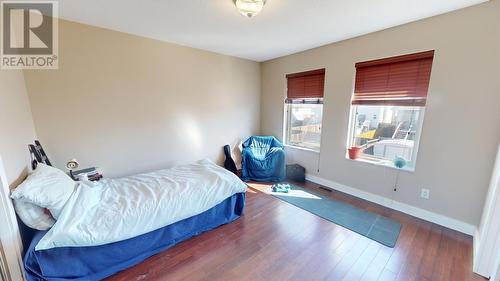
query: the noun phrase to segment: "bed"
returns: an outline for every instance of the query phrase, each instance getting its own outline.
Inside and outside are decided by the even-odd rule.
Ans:
[[[76,188],[53,226],[45,231],[37,231],[29,230],[32,234],[23,235],[25,246],[24,265],[27,280],[100,280],[132,266],[187,239],[236,220],[244,213],[246,185],[233,174],[207,160],[202,160],[195,163],[150,173],[116,179],[106,179],[96,184],[90,183],[82,183]]]

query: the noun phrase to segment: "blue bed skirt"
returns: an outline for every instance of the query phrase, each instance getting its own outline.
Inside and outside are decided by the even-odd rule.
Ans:
[[[163,251],[187,239],[235,220],[242,215],[245,204],[245,193],[239,193],[228,198],[216,206],[200,214],[134,238],[114,243],[99,246],[85,247],[66,247],[35,251],[34,248],[47,231],[41,231],[36,233],[27,250],[24,259],[24,263],[27,280],[100,280],[139,263],[151,256]]]

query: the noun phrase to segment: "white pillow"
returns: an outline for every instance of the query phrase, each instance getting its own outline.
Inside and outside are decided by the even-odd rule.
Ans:
[[[49,209],[53,217],[57,220],[67,201],[75,189],[76,184],[69,176],[59,169],[43,164],[38,164],[37,168],[28,176],[26,180],[22,183],[12,192],[11,197],[12,199],[34,204],[40,207]]]
[[[47,230],[54,225],[55,221],[51,215],[44,209],[40,207],[30,203],[24,202],[18,200],[14,200],[14,205],[16,212],[21,220],[29,227],[39,230]]]

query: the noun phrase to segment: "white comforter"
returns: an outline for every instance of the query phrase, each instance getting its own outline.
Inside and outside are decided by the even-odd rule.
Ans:
[[[215,206],[234,194],[246,191],[246,186],[237,176],[207,160],[201,160],[194,164],[187,165],[140,175],[116,179],[105,179],[95,185],[91,184],[80,184],[65,206],[57,222],[39,242],[35,249],[40,250],[61,247],[95,246],[120,241],[138,236],[201,213]]]

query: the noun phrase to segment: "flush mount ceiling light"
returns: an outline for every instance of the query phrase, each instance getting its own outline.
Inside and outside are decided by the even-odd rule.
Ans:
[[[266,0],[234,0],[234,3],[237,8],[241,14],[249,18],[255,16],[259,13],[260,13],[264,6],[266,2]]]

